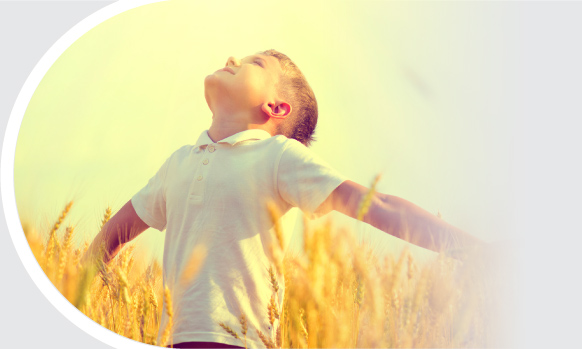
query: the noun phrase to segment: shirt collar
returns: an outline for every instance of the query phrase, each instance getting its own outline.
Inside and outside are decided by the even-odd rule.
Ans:
[[[210,144],[217,143],[226,143],[230,144],[234,146],[236,143],[248,140],[261,140],[266,139],[271,137],[270,133],[264,130],[260,129],[251,129],[242,131],[228,137],[217,142],[212,141],[208,134],[208,130],[204,130],[200,135],[194,147],[196,148]]]

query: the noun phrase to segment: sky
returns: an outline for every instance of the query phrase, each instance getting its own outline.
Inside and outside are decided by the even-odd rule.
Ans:
[[[184,144],[194,144],[201,132],[210,127],[212,115],[204,100],[204,77],[222,67],[229,56],[244,57],[270,48],[286,53],[299,67],[314,90],[320,110],[313,151],[340,172],[359,184],[369,187],[377,173],[383,173],[377,191],[407,199],[484,241],[493,242],[515,237],[514,141],[520,122],[515,113],[519,84],[515,68],[520,65],[519,46],[521,36],[519,11],[507,5],[502,10],[491,4],[376,2],[294,2],[293,6],[247,2],[199,2],[171,1],[145,5],[115,16],[89,31],[61,55],[42,80],[28,106],[19,132],[15,162],[15,190],[20,219],[46,232],[69,200],[75,201],[66,222],[77,226],[76,244],[91,240],[97,234],[105,208],[111,206],[114,213],[152,178],[165,159]],[[429,258],[433,253],[405,243],[370,226],[335,212],[317,221],[333,218],[335,223],[351,227],[361,240],[371,240],[378,254],[393,253],[407,246],[420,258]],[[164,233],[150,229],[135,240],[145,258],[162,258]],[[301,220],[296,208],[285,219],[284,229],[295,233],[291,249],[301,247]]]

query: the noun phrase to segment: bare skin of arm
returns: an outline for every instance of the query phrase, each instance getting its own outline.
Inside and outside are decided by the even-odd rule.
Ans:
[[[132,205],[131,200],[129,200],[103,227],[90,246],[81,261],[82,266],[88,263],[96,263],[100,257],[106,265],[118,254],[124,244],[132,240],[148,228],[150,227],[140,219]]]
[[[399,197],[375,192],[368,212],[363,216],[363,221],[391,235],[421,247],[437,252],[458,248],[482,247],[487,243],[448,223],[435,215],[408,201]],[[360,203],[370,189],[348,179],[338,186],[320,207],[325,212],[335,210],[356,219]]]

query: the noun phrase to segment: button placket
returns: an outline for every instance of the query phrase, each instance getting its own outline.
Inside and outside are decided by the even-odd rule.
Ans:
[[[202,174],[197,177],[198,182],[199,181],[202,181],[203,179],[207,174],[207,167],[202,167],[200,171],[201,171]],[[216,146],[213,144],[211,144],[207,146],[207,148],[208,152],[212,153],[216,150]],[[202,161],[203,165],[207,165],[209,162],[209,157],[207,157]]]
[[[207,148],[209,153],[214,153],[217,149],[215,144],[209,144]],[[207,165],[209,163],[211,155],[207,155],[209,156],[205,158],[202,163],[204,164],[202,165]],[[203,171],[206,171],[204,168]]]
[[[208,175],[209,167],[207,166],[199,166],[197,173],[194,177],[190,192],[190,201],[194,203],[202,203],[206,184],[205,183]],[[217,149],[216,144],[209,144],[204,148],[203,154],[205,157],[201,164],[206,165],[210,164],[210,159],[212,155],[208,153],[214,153]]]

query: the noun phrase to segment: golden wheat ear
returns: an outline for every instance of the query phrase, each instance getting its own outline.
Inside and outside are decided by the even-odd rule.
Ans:
[[[220,322],[219,325],[228,333],[236,339],[241,340],[241,339],[235,331],[227,325],[222,322]]]
[[[62,280],[64,273],[65,267],[67,263],[70,256],[70,252],[72,243],[72,239],[74,231],[74,226],[70,226],[66,228],[66,232],[63,238],[62,245],[61,253],[59,255],[59,259],[57,277],[56,282],[58,283]]]
[[[381,177],[381,174],[378,174],[374,179],[372,183],[370,188],[360,203],[358,211],[357,220],[362,221],[364,216],[365,216],[369,209],[371,205],[372,200],[376,191],[376,187]]]
[[[108,206],[105,211],[100,227],[99,231],[101,231],[106,223],[110,220],[111,216],[112,210],[110,206]]]
[[[67,204],[63,210],[55,223],[49,232],[45,250],[44,255],[43,265],[45,272],[49,278],[49,279],[54,280],[53,275],[53,259],[55,252],[59,253],[61,248],[58,240],[55,234],[66,217],[72,206],[73,200]]]
[[[243,313],[241,313],[240,321],[242,330],[242,334],[246,336],[248,328],[247,320],[245,314]]]
[[[69,212],[73,204],[73,201],[70,201],[65,207],[61,213],[61,214],[50,231],[49,233],[49,237],[56,233],[56,231],[57,231]]]
[[[247,343],[246,338],[248,329],[248,325],[246,316],[245,316],[244,312],[241,312],[240,322],[242,330],[241,333],[243,334],[244,338],[244,343],[245,349],[247,348]]]
[[[277,348],[276,344],[258,329],[255,329],[256,332],[260,339],[267,348]]]
[[[234,338],[240,340],[244,345],[245,349],[247,348],[247,344],[246,339],[248,328],[248,324],[246,315],[241,311],[241,315],[239,319],[240,324],[242,329],[241,333],[243,334],[244,340],[240,338],[240,337],[237,332],[223,322],[218,323],[221,328],[222,328],[229,334]]]

